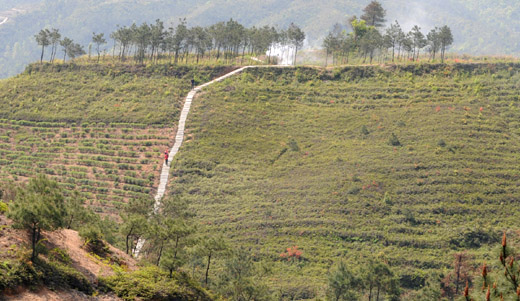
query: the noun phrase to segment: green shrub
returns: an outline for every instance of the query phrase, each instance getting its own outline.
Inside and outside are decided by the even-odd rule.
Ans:
[[[288,145],[291,150],[292,151],[296,152],[300,150],[300,149],[297,142],[293,139],[290,139]]]
[[[395,133],[392,133],[389,139],[389,144],[392,146],[400,146],[401,144],[398,138]]]
[[[450,238],[449,243],[453,246],[459,248],[472,249],[479,248],[485,245],[493,244],[499,242],[498,236],[500,235],[496,232],[485,228],[476,227],[470,228],[458,229],[458,231],[453,231],[454,235]]]
[[[361,128],[361,134],[365,136],[369,134],[369,132],[366,126],[364,124]]]
[[[85,276],[73,268],[69,266],[59,262],[53,261],[48,262],[39,262],[36,266],[37,270],[41,271],[42,275],[41,279],[44,284],[49,287],[55,289],[60,289],[67,288],[76,289],[90,295],[94,292],[92,285]]]
[[[47,257],[52,261],[53,261],[65,264],[70,264],[72,261],[66,250],[64,250],[59,248],[55,248],[51,250],[48,253]]]
[[[0,214],[2,214],[6,213],[8,209],[8,205],[5,203],[1,201],[0,202]]]
[[[0,263],[0,292],[10,289],[15,289],[19,286],[36,286],[43,284],[52,289],[60,289],[69,288],[76,289],[88,294],[92,294],[93,290],[92,285],[85,276],[71,267],[62,263],[54,261],[46,262],[39,260],[30,265],[28,260],[23,260],[12,262],[5,261]]]
[[[103,240],[103,234],[101,230],[98,225],[89,225],[80,229],[79,234],[85,241],[85,245],[89,251],[99,255],[103,255],[107,253],[108,249]]]
[[[14,289],[21,285],[34,285],[40,277],[37,272],[32,265],[28,265],[28,261],[13,262],[5,261],[0,263],[0,293],[8,289]]]
[[[210,295],[185,273],[174,273],[170,279],[167,273],[154,266],[148,266],[134,272],[128,273],[120,273],[116,275],[101,279],[100,284],[105,286],[108,290],[112,291],[125,300],[134,300],[138,299],[145,300],[210,300],[214,299]]]

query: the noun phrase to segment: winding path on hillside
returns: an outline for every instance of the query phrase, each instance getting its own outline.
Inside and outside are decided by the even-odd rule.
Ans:
[[[0,25],[1,25],[7,22],[9,19],[10,18],[6,17],[1,21],[0,20]]]
[[[174,157],[178,152],[183,142],[184,138],[186,121],[191,107],[192,102],[196,94],[206,87],[215,83],[221,81],[237,74],[248,68],[254,68],[259,66],[245,66],[224,75],[202,85],[195,87],[187,96],[181,113],[175,138],[175,142],[169,153],[169,165],[163,164],[160,176],[160,183],[156,195],[155,194],[154,214],[156,214],[159,209],[162,199],[165,193],[170,173],[171,163]],[[137,258],[145,242],[145,239],[139,239],[135,248],[134,254]]]

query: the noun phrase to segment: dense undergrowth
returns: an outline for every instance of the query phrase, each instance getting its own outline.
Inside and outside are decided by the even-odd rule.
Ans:
[[[154,266],[150,266],[131,273],[120,273],[114,276],[103,278],[102,282],[109,290],[114,291],[117,295],[125,300],[134,300],[141,297],[144,300],[213,300],[213,297],[196,282],[186,274],[181,272],[173,274],[170,278],[167,273]]]
[[[479,264],[489,258],[492,245],[499,241],[501,231],[516,230],[519,214],[514,208],[518,194],[519,157],[516,152],[520,144],[519,101],[517,91],[520,85],[519,65],[512,64],[425,65],[377,67],[349,67],[330,71],[308,68],[284,69],[255,69],[209,88],[197,99],[187,127],[192,136],[174,161],[173,180],[169,185],[171,194],[178,195],[193,204],[199,219],[210,231],[223,233],[238,245],[249,247],[257,260],[272,264],[273,273],[269,280],[270,290],[281,292],[288,298],[311,298],[324,295],[327,271],[333,263],[343,258],[354,271],[373,257],[389,263],[400,277],[400,285],[405,289],[421,289],[429,275],[442,274],[450,268],[454,251],[468,250]],[[296,245],[302,256],[288,258],[285,250]]]
[[[74,289],[82,292],[88,295],[94,294],[94,288],[91,282],[80,272],[70,266],[70,262],[61,262],[58,260],[39,260],[32,262],[27,259],[22,258],[17,260],[5,260],[0,263],[0,295],[4,293],[14,292],[18,287],[23,286],[31,289],[36,290],[41,286],[45,286],[50,288],[59,290],[70,289]]]

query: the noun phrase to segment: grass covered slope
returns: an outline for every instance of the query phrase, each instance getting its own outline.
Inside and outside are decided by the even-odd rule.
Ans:
[[[225,67],[197,67],[162,65],[147,66],[121,65],[66,64],[62,65],[35,64],[28,67],[25,73],[13,78],[0,81],[0,176],[2,180],[11,179],[23,181],[40,173],[52,176],[69,192],[78,191],[97,212],[116,215],[123,204],[130,198],[149,197],[154,193],[159,181],[159,175],[163,160],[162,153],[173,144],[176,121],[185,96],[191,88],[191,78],[204,83],[229,69]]]
[[[63,64],[59,65],[43,64],[34,64],[29,66],[24,73],[13,78],[0,81],[0,117],[8,119],[40,121],[73,122],[135,123],[171,125],[175,120],[186,95],[191,88],[191,79],[195,79],[199,82],[205,82],[230,69],[225,67],[196,67],[165,65],[141,66],[129,65]]]
[[[194,204],[199,220],[215,232],[222,232],[238,244],[249,247],[256,258],[273,264],[271,287],[294,293],[295,298],[310,298],[323,291],[327,272],[332,263],[344,258],[353,269],[375,257],[387,260],[399,275],[404,288],[419,288],[428,274],[450,267],[455,250],[469,249],[479,262],[486,258],[503,230],[517,226],[520,214],[514,207],[520,191],[517,184],[519,178],[520,114],[517,90],[520,84],[520,65],[459,65],[451,66],[419,65],[398,68],[355,67],[327,72],[311,69],[255,69],[209,88],[196,100],[187,126],[190,138],[174,161],[174,180],[169,184],[170,193],[180,195]],[[300,259],[289,261],[281,254],[294,245],[302,252]]]

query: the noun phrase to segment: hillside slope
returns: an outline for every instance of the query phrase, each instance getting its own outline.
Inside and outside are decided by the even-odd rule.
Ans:
[[[10,178],[20,182],[39,174],[46,174],[59,181],[61,186],[69,192],[77,191],[96,212],[117,217],[120,207],[131,198],[150,198],[158,187],[163,151],[173,145],[176,124],[184,98],[190,89],[190,81],[193,77],[205,82],[227,71],[228,67],[175,67],[164,65],[141,67],[126,65],[117,66],[80,65],[31,65],[24,74],[0,82],[0,183]]]
[[[207,224],[211,232],[224,233],[238,245],[250,248],[257,258],[274,266],[270,283],[273,289],[286,292],[289,298],[312,298],[322,296],[328,270],[333,263],[343,258],[354,271],[372,258],[379,258],[389,263],[399,275],[401,286],[407,289],[420,289],[428,275],[449,269],[454,251],[469,250],[477,262],[485,261],[503,231],[517,230],[519,212],[512,209],[519,194],[518,180],[520,159],[516,151],[520,146],[519,100],[516,92],[520,81],[520,65],[417,65],[397,68],[354,67],[329,71],[305,68],[289,69],[256,69],[212,87],[196,100],[187,128],[193,138],[181,151],[173,163],[175,180],[170,184],[171,194],[180,196],[192,202],[202,223]],[[284,251],[295,245],[302,253],[300,259],[287,261]]]
[[[20,255],[29,243],[29,235],[24,231],[9,229],[10,222],[0,214],[0,259],[3,263],[3,267],[0,272],[1,276],[0,295],[1,300],[69,300],[73,298],[77,300],[92,300],[85,292],[86,286],[83,291],[72,289],[57,280],[61,275],[54,275],[54,279],[43,279],[30,284],[25,284],[5,290],[4,284],[8,277],[4,272],[9,265],[14,266]],[[128,271],[135,271],[137,268],[135,259],[112,246],[108,246],[111,260],[94,256],[85,248],[85,244],[76,231],[70,230],[63,230],[44,234],[46,239],[45,245],[50,251],[45,259],[53,263],[57,260],[68,266],[92,285],[97,284],[99,277],[112,276],[116,274],[112,260],[117,260],[119,268],[124,267]],[[121,300],[113,294],[100,295],[97,300]],[[18,269],[19,277],[22,278],[23,272]]]
[[[187,18],[189,25],[208,25],[232,18],[247,26],[260,25],[268,25],[284,27],[293,22],[301,25],[308,35],[308,44],[315,46],[321,46],[321,40],[336,22],[344,23],[349,16],[360,15],[362,10],[369,2],[368,0],[350,0],[346,1],[330,0],[317,2],[304,0],[287,1],[283,0],[255,1],[248,0],[232,1],[221,0],[209,1],[205,0],[183,1],[148,0],[144,1],[122,0],[115,1],[97,0],[88,2],[61,0],[56,1],[30,0],[18,1],[0,0],[0,20],[8,16],[9,20],[0,26],[0,39],[4,45],[0,50],[0,78],[12,76],[22,71],[25,65],[39,58],[39,50],[33,37],[39,30],[45,27],[59,28],[64,36],[68,36],[86,46],[91,42],[92,32],[104,32],[106,37],[115,30],[117,25],[129,25],[133,23],[152,22],[159,17],[168,23],[177,22],[179,18]],[[417,0],[409,1],[395,1],[386,0],[381,1],[388,12],[388,22],[398,19],[406,30],[417,24],[427,31],[436,26],[447,24],[453,29],[455,38],[454,51],[475,54],[520,54],[520,48],[515,41],[519,39],[520,23],[517,18],[520,4],[503,1],[498,2],[489,0],[469,1],[458,0],[426,1]],[[61,57],[61,49],[57,56]]]
[[[47,250],[34,261],[28,261],[27,254],[27,248],[30,243],[30,237],[26,231],[10,229],[11,222],[0,213],[0,293],[0,300],[98,300],[102,301],[127,300],[213,300],[212,296],[184,272],[169,274],[160,271],[157,267],[138,267],[135,259],[110,245],[103,242],[103,250],[93,250],[76,231],[66,229],[52,232],[43,232],[44,241],[41,250]]]

